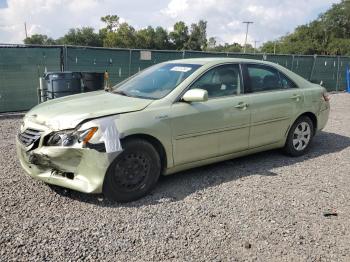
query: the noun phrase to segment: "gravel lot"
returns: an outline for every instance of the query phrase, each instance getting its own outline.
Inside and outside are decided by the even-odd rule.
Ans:
[[[59,188],[52,188],[25,175],[17,162],[14,141],[20,122],[19,118],[4,118],[0,120],[0,233],[0,260],[45,260],[64,261],[68,260],[157,261],[161,260],[188,261],[324,261],[350,261],[350,94],[338,94],[331,97],[332,106],[331,115],[326,129],[315,137],[312,148],[306,156],[298,158],[288,158],[276,150],[195,169],[161,179],[155,191],[149,196],[136,202],[127,204],[116,204],[103,199],[103,195],[88,195]],[[338,216],[324,216],[329,211],[336,212]]]

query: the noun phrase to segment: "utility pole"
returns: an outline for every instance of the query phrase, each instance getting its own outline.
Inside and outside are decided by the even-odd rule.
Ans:
[[[277,41],[274,41],[274,54],[276,54],[276,49]]]
[[[261,42],[256,40],[254,42],[254,55],[256,52],[256,47],[258,42]]]
[[[27,27],[26,22],[24,22],[25,35],[27,39],[28,38]]]
[[[246,33],[244,47],[244,53],[246,53],[247,38],[248,35],[249,25],[254,23],[251,21],[245,21],[242,23],[246,24]]]

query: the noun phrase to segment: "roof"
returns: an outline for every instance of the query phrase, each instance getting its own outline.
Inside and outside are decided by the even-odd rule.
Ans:
[[[246,62],[263,63],[268,64],[270,63],[265,61],[259,60],[247,59],[239,58],[219,57],[209,57],[207,58],[192,58],[176,60],[168,61],[170,63],[175,63],[194,64],[198,64],[202,65],[210,63],[214,63],[231,62]]]

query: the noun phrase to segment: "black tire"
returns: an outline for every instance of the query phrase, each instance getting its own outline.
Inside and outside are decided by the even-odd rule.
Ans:
[[[290,129],[287,138],[285,145],[283,149],[285,153],[291,156],[295,157],[300,156],[304,154],[308,151],[314,135],[314,126],[312,121],[309,117],[305,116],[300,116],[294,123]],[[309,134],[308,136],[307,134],[308,132],[305,130],[309,130]],[[297,131],[300,134],[296,134]],[[306,127],[308,128],[303,128]]]
[[[103,194],[110,200],[120,202],[128,202],[136,200],[146,195],[149,191],[153,189],[159,178],[161,170],[161,163],[159,154],[153,146],[147,141],[140,139],[131,139],[122,142],[123,151],[111,164],[106,174],[103,185]]]

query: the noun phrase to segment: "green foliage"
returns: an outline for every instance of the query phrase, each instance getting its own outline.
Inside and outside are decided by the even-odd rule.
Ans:
[[[215,39],[209,39],[209,42],[207,50],[209,51],[220,52],[235,52],[235,53],[244,51],[243,50],[243,48],[239,43],[235,43],[231,44],[226,43],[223,45],[216,45],[216,41],[214,42]],[[247,45],[247,52],[251,52],[255,50],[251,50],[251,45]],[[214,47],[211,46],[215,43]]]
[[[147,27],[147,28],[139,30],[136,33],[136,37],[135,42],[136,42],[135,46],[138,48],[143,49],[154,49],[155,47],[155,33],[154,29],[150,26]]]
[[[56,43],[55,39],[49,38],[47,35],[35,34],[30,37],[25,38],[24,41],[25,44],[42,45],[55,45]]]
[[[191,25],[191,32],[188,38],[186,45],[185,44],[186,49],[195,50],[205,50],[207,47],[207,39],[206,32],[207,22],[202,20],[200,20],[197,25],[195,23]]]
[[[339,4],[335,4],[327,11],[319,16],[319,18],[308,24],[297,27],[294,32],[283,37],[274,42],[266,42],[261,48],[263,52],[273,53],[275,45],[276,47],[276,53],[301,54],[311,55],[315,54],[330,55],[350,55],[350,49],[349,45],[350,39],[350,0],[342,0]]]
[[[81,27],[83,28],[70,29],[67,34],[57,40],[57,43],[62,44],[70,45],[87,46],[93,46],[97,47],[102,46],[102,39],[101,39],[99,34],[95,33],[93,28],[89,27]]]
[[[155,30],[154,43],[154,48],[157,49],[162,50],[167,49],[171,49],[171,45],[170,45],[168,33],[165,29],[161,27],[157,27]]]
[[[89,27],[70,29],[68,33],[59,39],[55,40],[45,35],[36,34],[23,40],[25,44],[33,44],[46,45],[61,44],[87,46],[102,46],[106,47],[147,49],[202,50],[222,52],[243,52],[243,47],[237,43],[226,43],[217,45],[216,39],[212,36],[207,41],[207,22],[202,20],[197,23],[192,23],[189,28],[184,21],[175,22],[171,33],[162,27],[149,27],[137,30],[127,23],[120,23],[120,18],[116,15],[106,15],[100,19],[106,26],[95,33],[93,28]],[[308,24],[297,27],[293,33],[286,35],[275,41],[267,41],[259,50],[255,50],[250,44],[247,45],[246,52],[251,53],[259,52],[270,53],[301,54],[350,55],[350,0],[341,0],[341,2],[332,6],[329,10],[319,16],[319,18]]]
[[[188,27],[183,21],[179,21],[174,24],[173,30],[169,35],[170,40],[176,50],[181,50],[186,49],[186,45],[189,39]]]
[[[101,21],[105,23],[106,24],[106,28],[107,32],[113,32],[118,28],[119,24],[119,20],[120,18],[116,15],[106,15],[108,16],[101,17]]]
[[[134,28],[127,23],[126,22],[121,24],[120,24],[116,32],[107,32],[106,38],[105,38],[103,42],[103,46],[108,47],[129,48],[136,48],[136,32]]]

